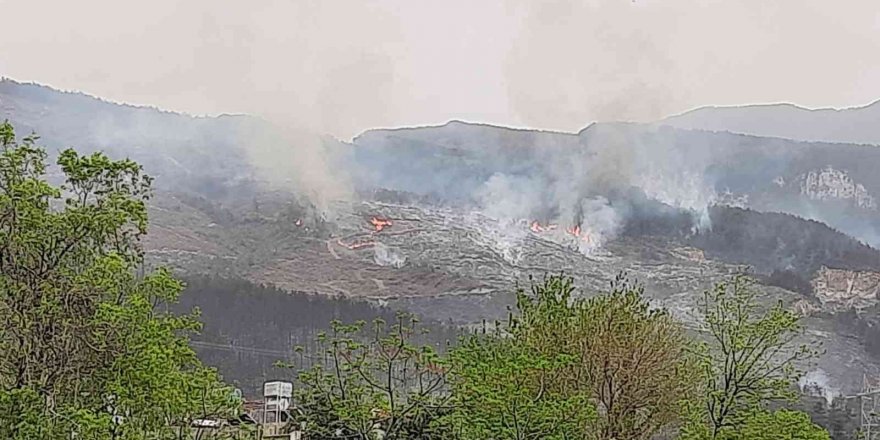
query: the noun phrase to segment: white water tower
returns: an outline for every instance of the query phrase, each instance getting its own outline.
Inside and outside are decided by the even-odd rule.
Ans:
[[[293,387],[291,382],[278,381],[264,382],[263,395],[264,399],[263,418],[263,424],[287,423],[287,411],[291,406]]]

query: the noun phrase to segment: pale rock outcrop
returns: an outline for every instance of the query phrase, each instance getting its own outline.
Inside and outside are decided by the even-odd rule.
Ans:
[[[823,305],[835,308],[859,308],[870,307],[878,302],[878,292],[880,292],[880,273],[868,271],[857,271],[827,268],[823,266],[816,274],[812,282],[816,297]]]
[[[814,200],[830,200],[835,199],[850,200],[858,207],[863,209],[876,210],[878,206],[873,196],[869,194],[865,187],[861,184],[854,182],[846,172],[829,167],[824,169],[811,171],[801,176],[800,181],[800,189],[802,194]]]

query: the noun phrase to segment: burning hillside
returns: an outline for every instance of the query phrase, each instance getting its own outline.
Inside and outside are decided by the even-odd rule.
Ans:
[[[769,275],[774,269],[794,268],[790,276],[811,280],[823,264],[866,270],[853,265],[853,261],[870,262],[877,252],[848,243],[843,235],[793,217],[776,217],[727,208],[715,208],[713,216],[714,232],[694,233],[692,215],[674,210],[664,213],[660,206],[640,211],[641,204],[629,204],[630,219],[620,227],[616,238],[599,241],[591,223],[569,224],[552,222],[544,217],[512,220],[495,218],[465,206],[440,206],[422,203],[365,202],[332,204],[335,220],[323,223],[308,217],[303,220],[311,229],[294,224],[300,215],[289,220],[282,216],[268,223],[218,225],[202,230],[175,220],[183,205],[165,205],[155,211],[154,221],[181,236],[186,231],[190,250],[172,253],[177,241],[156,242],[162,236],[148,236],[151,262],[165,261],[183,269],[236,274],[254,281],[298,291],[366,299],[420,313],[425,317],[462,324],[505,318],[507,307],[513,304],[516,285],[528,285],[529,277],[562,272],[573,276],[585,292],[600,291],[622,270],[643,282],[651,298],[694,326],[693,313],[703,289],[751,264]],[[858,358],[858,368],[865,372],[876,369],[858,341],[832,330],[823,316],[811,311],[810,326],[818,332],[812,336],[825,341],[828,353],[821,363],[830,373]],[[821,310],[822,304],[786,288],[764,286],[767,301],[781,300],[805,310]],[[814,258],[789,260],[783,266],[777,265],[789,251]],[[209,248],[207,242],[243,243],[234,248]],[[785,231],[809,231],[811,241],[803,242],[803,237],[787,236]],[[732,235],[747,248],[737,249],[725,244]],[[760,247],[773,239],[785,245],[774,250]],[[841,243],[840,254],[821,243]],[[835,377],[840,388],[850,387],[841,374]],[[814,251],[807,254],[794,246],[807,246]],[[193,220],[189,224],[208,224],[210,220]]]
[[[370,222],[374,227],[376,232],[382,232],[385,228],[393,225],[391,220],[375,217],[371,218]]]
[[[8,119],[41,133],[51,152],[68,146],[104,148],[112,157],[130,157],[144,164],[146,173],[161,176],[151,207],[151,227],[144,243],[150,264],[165,263],[184,273],[228,274],[303,292],[366,298],[464,324],[505,317],[516,284],[524,285],[534,276],[565,271],[587,292],[602,289],[622,269],[644,282],[652,299],[687,318],[703,288],[747,265],[766,283],[766,300],[780,299],[810,313],[811,336],[827,341],[826,372],[851,364],[860,371],[873,371],[873,361],[857,339],[829,325],[834,319],[819,299],[834,298],[837,303],[872,304],[872,283],[880,269],[878,252],[862,243],[880,243],[880,219],[872,201],[880,199],[880,178],[873,165],[880,162],[880,149],[865,146],[791,141],[636,124],[595,124],[577,133],[542,132],[454,122],[437,127],[369,131],[347,143],[314,134],[293,135],[254,117],[200,118],[122,106],[34,87],[0,83]],[[101,108],[100,130],[86,130],[96,122],[84,119],[88,107]]]

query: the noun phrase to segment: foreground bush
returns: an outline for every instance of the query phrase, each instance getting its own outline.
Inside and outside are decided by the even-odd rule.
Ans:
[[[735,277],[705,294],[702,321],[706,325],[698,340],[688,336],[681,325],[667,311],[651,307],[640,286],[618,276],[610,291],[589,299],[577,298],[571,278],[553,275],[533,285],[530,292],[519,291],[517,309],[509,321],[465,337],[444,357],[404,336],[413,333],[376,327],[367,344],[357,342],[351,329],[336,323],[324,357],[332,368],[321,367],[300,372],[303,404],[316,426],[339,427],[324,434],[351,433],[355,438],[420,439],[594,439],[639,440],[660,437],[687,440],[732,439],[828,439],[828,432],[813,424],[805,413],[787,410],[769,411],[768,404],[792,397],[800,372],[797,367],[817,353],[813,347],[793,344],[802,331],[798,316],[778,305],[765,310],[758,306],[756,292],[745,278]],[[411,413],[419,429],[404,432],[401,428]],[[434,380],[412,380],[423,375]]]
[[[0,439],[137,439],[188,436],[191,419],[227,415],[235,408],[235,400],[213,371],[203,367],[188,345],[184,334],[199,328],[193,316],[178,316],[165,312],[163,305],[175,300],[183,286],[163,270],[137,276],[143,260],[138,241],[147,229],[146,203],[151,181],[133,161],[112,161],[100,153],[82,157],[72,150],[63,151],[57,160],[65,183],[54,187],[46,178],[46,152],[35,144],[37,137],[26,137],[19,143],[10,124],[0,124],[0,319],[4,324],[0,331]]]

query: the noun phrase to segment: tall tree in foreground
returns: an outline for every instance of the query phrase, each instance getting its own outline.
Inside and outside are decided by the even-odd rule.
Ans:
[[[772,439],[795,438],[828,438],[828,433],[812,423],[805,414],[783,410],[772,412],[766,407],[769,402],[791,400],[796,397],[796,384],[801,375],[804,364],[819,353],[813,345],[796,342],[803,334],[800,317],[779,303],[764,309],[757,300],[757,292],[749,279],[744,276],[737,276],[728,281],[717,284],[714,289],[705,293],[703,304],[704,331],[710,339],[698,351],[701,361],[705,385],[704,407],[694,411],[697,422],[685,427],[684,438],[721,438],[725,439],[750,438]],[[798,433],[798,437],[787,437],[790,432]]]
[[[0,437],[12,439],[56,438],[103,439],[164,438],[174,430],[187,435],[190,419],[227,414],[236,404],[213,371],[202,367],[183,335],[199,327],[193,316],[176,316],[164,311],[163,305],[176,300],[182,285],[163,270],[139,277],[135,275],[143,260],[139,240],[148,227],[145,201],[149,196],[151,179],[143,174],[140,166],[130,160],[114,161],[99,153],[82,157],[72,150],[62,151],[57,162],[65,180],[59,188],[46,181],[46,154],[33,136],[17,141],[11,124],[0,123],[0,319],[4,324],[0,330]]]
[[[459,439],[509,439],[513,440],[582,438],[595,420],[596,414],[589,393],[584,389],[577,389],[577,382],[564,379],[576,362],[576,357],[563,354],[542,354],[512,338],[498,335],[473,335],[465,338],[452,354],[455,378],[452,382],[455,410],[451,418]]]
[[[458,420],[465,425],[464,438],[524,439],[528,438],[647,439],[678,422],[683,401],[693,396],[694,376],[688,372],[688,341],[679,325],[663,310],[652,309],[642,295],[641,287],[627,283],[621,275],[609,291],[590,300],[576,299],[571,277],[552,276],[532,286],[531,294],[519,293],[519,313],[506,334],[468,340],[453,352]]]
[[[447,391],[448,362],[431,346],[418,343],[421,327],[414,317],[402,313],[390,324],[378,318],[369,327],[362,321],[347,325],[337,321],[332,322],[330,332],[319,334],[318,341],[322,351],[313,355],[306,355],[301,348],[296,348],[301,354],[300,365],[286,364],[289,368],[299,369],[297,398],[309,433],[317,438],[341,438],[403,440],[449,439],[447,426],[442,423],[442,417],[448,410],[449,395]],[[306,356],[310,356],[309,367],[305,367]]]
[[[653,308],[643,296],[643,286],[630,283],[620,275],[613,284],[611,292],[589,300],[583,310],[583,327],[579,333],[584,368],[602,417],[597,425],[600,439],[650,439],[663,428],[670,427],[679,422],[683,403],[694,396],[697,382],[692,371],[693,366],[688,350],[690,343],[681,325],[665,309]]]

